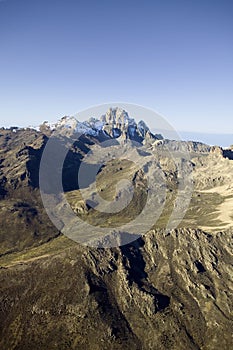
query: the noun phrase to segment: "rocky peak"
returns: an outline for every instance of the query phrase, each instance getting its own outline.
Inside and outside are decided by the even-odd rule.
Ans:
[[[138,124],[138,129],[140,134],[144,139],[145,137],[147,132],[150,131],[149,128],[143,120],[140,120]]]
[[[149,128],[144,121],[141,120],[137,125],[135,119],[130,117],[127,111],[123,109],[118,107],[113,108],[109,108],[106,113],[99,118],[93,117],[90,118],[86,121],[81,122],[75,117],[70,117],[66,116],[62,118],[56,123],[50,123],[46,122],[40,126],[40,130],[48,132],[48,130],[58,132],[59,134],[66,135],[84,134],[89,136],[109,138],[117,138],[121,137],[121,139],[126,140],[133,140],[141,143],[146,139],[158,139],[158,137],[152,134]]]
[[[105,115],[102,115],[100,119],[106,124],[112,125],[116,127],[120,127],[124,125],[129,124],[136,125],[136,123],[134,119],[129,117],[128,112],[118,107],[114,108],[109,108]]]
[[[144,121],[141,120],[137,125],[135,119],[130,117],[126,111],[118,107],[114,108],[110,108],[105,114],[101,116],[101,120],[104,124],[103,129],[105,133],[111,137],[116,138],[120,137],[124,140],[130,139],[138,142],[142,142],[146,139],[156,139],[158,138],[151,133],[149,128]]]

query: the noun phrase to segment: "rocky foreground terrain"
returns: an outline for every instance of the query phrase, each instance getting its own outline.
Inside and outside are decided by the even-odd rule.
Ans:
[[[186,143],[164,140],[161,135],[153,135],[143,121],[137,123],[122,110],[112,109],[98,120],[94,119],[81,123],[73,118],[64,118],[55,125],[44,124],[38,129],[0,129],[0,349],[6,350],[49,349],[94,349],[183,350],[191,349],[230,350],[233,345],[232,333],[233,275],[232,243],[233,233],[233,151],[192,142]],[[66,197],[75,214],[92,225],[108,227],[117,227],[139,215],[145,205],[147,189],[145,174],[136,168],[132,162],[114,159],[101,168],[96,178],[97,189],[106,200],[111,201],[119,197],[115,187],[119,180],[128,178],[134,185],[134,195],[129,207],[114,215],[99,213],[82,198],[76,174],[86,154],[95,146],[106,140],[115,140],[133,147],[132,140],[142,145],[135,150],[144,159],[149,159],[145,172],[150,169],[152,157],[162,171],[166,180],[166,199],[161,215],[147,233],[128,244],[110,248],[97,248],[83,245],[70,239],[51,223],[43,206],[39,189],[39,171],[41,156],[50,136],[54,133],[65,146],[68,137],[74,141],[66,156],[63,171],[63,185]],[[182,156],[182,146],[190,156],[182,161],[192,172],[192,193],[188,209],[176,227],[168,229],[169,219],[174,208],[180,205],[176,201],[180,180],[175,159]],[[48,189],[53,187],[54,173],[48,177]],[[123,242],[128,232],[118,232],[118,240]],[[63,209],[58,205],[56,209],[59,216]]]

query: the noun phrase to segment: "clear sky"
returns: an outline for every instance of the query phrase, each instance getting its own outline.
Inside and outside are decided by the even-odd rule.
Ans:
[[[6,0],[0,2],[0,124],[5,126],[14,125],[36,125],[46,120],[53,121],[65,115],[71,115],[92,105],[114,101],[130,102],[146,106],[162,113],[177,130],[198,131],[214,133],[233,133],[233,0],[132,0],[81,0]]]

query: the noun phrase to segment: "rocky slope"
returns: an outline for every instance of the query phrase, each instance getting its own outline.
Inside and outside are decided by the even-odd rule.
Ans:
[[[129,246],[106,250],[85,248],[74,243],[71,247],[66,248],[66,242],[63,242],[63,250],[13,264],[6,264],[0,272],[1,286],[1,334],[0,348],[5,349],[116,349],[214,349],[230,349],[232,344],[232,254],[232,231],[213,236],[199,230],[181,229],[166,233],[162,231],[151,231],[143,238],[139,239]]]

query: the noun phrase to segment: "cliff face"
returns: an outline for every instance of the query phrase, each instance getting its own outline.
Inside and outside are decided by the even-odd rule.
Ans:
[[[0,349],[36,349],[105,349],[180,350],[184,349],[227,350],[232,347],[232,292],[233,288],[232,271],[232,203],[233,197],[231,152],[192,142],[183,144],[172,141],[151,139],[146,126],[141,122],[136,125],[122,112],[111,111],[106,114],[105,126],[125,132],[126,125],[134,126],[144,145],[136,151],[143,159],[152,155],[164,173],[167,183],[166,205],[160,219],[147,234],[130,244],[116,248],[96,249],[82,246],[62,235],[49,220],[43,207],[38,186],[40,160],[50,132],[48,124],[45,131],[28,130],[0,130],[0,298]],[[138,215],[145,200],[146,183],[142,172],[126,162],[111,161],[100,170],[97,176],[98,189],[106,200],[111,201],[116,195],[116,183],[125,178],[132,180],[136,190],[128,211],[118,213],[115,218],[97,217],[95,212],[80,197],[76,175],[83,158],[104,135],[84,134],[68,150],[63,169],[63,183],[68,202],[77,214],[95,224],[120,223],[133,215]],[[178,183],[177,170],[173,160],[164,151],[169,150],[179,155],[182,147],[186,147],[191,157],[186,162],[193,170],[194,189],[190,205],[186,215],[177,229],[168,231],[164,229],[174,203]],[[61,134],[60,141],[66,145],[66,134]],[[92,120],[93,126],[97,127],[96,121]],[[54,178],[51,173],[51,185]]]
[[[150,138],[154,140],[158,139],[162,139],[162,135],[154,135],[150,132],[149,128],[144,121],[139,121],[137,124],[134,119],[129,117],[128,113],[126,111],[119,108],[110,108],[105,115],[101,116],[100,120],[104,123],[103,130],[109,136],[117,138],[121,136],[125,140],[133,140],[137,142],[141,142],[146,139]]]

